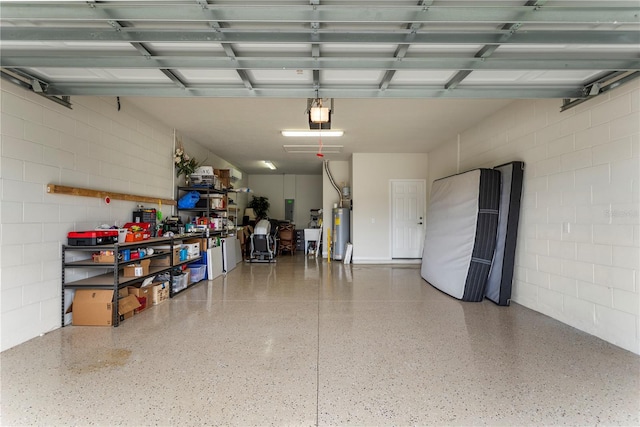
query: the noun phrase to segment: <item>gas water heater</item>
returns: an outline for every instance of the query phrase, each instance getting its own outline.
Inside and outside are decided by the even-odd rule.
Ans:
[[[332,259],[337,260],[343,260],[344,258],[347,244],[350,240],[350,208],[341,208],[333,208],[332,213],[332,244],[331,251]]]

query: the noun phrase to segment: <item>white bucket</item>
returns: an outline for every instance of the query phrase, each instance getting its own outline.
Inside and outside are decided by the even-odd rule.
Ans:
[[[128,229],[118,229],[118,242],[121,243],[125,243],[126,239],[126,236],[128,232]]]

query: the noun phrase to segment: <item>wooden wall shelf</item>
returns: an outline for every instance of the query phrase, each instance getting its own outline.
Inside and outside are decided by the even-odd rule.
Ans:
[[[158,204],[177,205],[176,201],[172,199],[168,199],[121,193],[75,187],[64,186],[53,184],[47,184],[47,193],[62,194],[74,196],[91,197],[105,199],[107,197],[114,200],[120,200]]]

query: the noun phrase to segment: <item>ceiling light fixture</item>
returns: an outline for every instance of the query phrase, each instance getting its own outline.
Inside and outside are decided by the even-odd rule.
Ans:
[[[276,167],[271,161],[267,160],[263,161],[263,162],[269,169],[274,170],[276,169]]]
[[[307,102],[307,108],[309,127],[311,129],[331,129],[331,117],[333,110],[333,104],[334,106],[333,98],[326,100],[331,103],[331,107],[325,107],[323,104],[323,99],[318,97],[318,92],[316,89],[316,98],[308,99]]]
[[[340,137],[344,135],[344,131],[332,131],[322,130],[324,131],[316,130],[303,131],[293,130],[284,130],[280,133],[286,137]]]
[[[322,99],[314,99],[311,107],[309,111],[309,120],[313,123],[327,123],[329,120],[329,113],[330,109],[327,107],[323,107],[322,103]]]

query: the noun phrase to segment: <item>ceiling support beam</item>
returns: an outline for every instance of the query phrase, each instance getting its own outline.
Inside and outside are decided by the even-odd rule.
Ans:
[[[460,70],[444,85],[445,89],[454,89],[467,77],[471,74],[472,70]],[[500,45],[498,44],[491,45],[484,45],[474,56],[474,58],[487,58],[491,56]],[[519,29],[522,24],[518,22],[519,23],[509,23],[502,25],[501,30],[505,30],[510,33],[504,35],[503,41],[507,40]],[[532,10],[539,10],[538,7],[542,6],[548,0],[529,0],[524,6],[532,6],[537,8]],[[524,16],[519,19],[524,19]]]
[[[416,22],[407,24],[407,29],[412,32],[406,36],[405,43],[399,45],[394,53],[394,57],[397,61],[401,61],[405,56],[416,33],[422,26],[422,24]],[[383,91],[387,89],[396,71],[395,69],[388,69],[380,82],[379,88]],[[433,0],[418,0],[418,6],[427,7],[432,5]]]
[[[87,8],[85,2],[69,1],[44,2],[23,0],[19,2],[5,2],[2,6],[2,20],[15,22],[26,20],[31,22],[46,21],[105,21],[116,19],[121,22],[131,21],[204,22],[211,20],[202,13],[203,6],[215,14],[217,22],[278,22],[306,24],[310,22],[357,23],[438,23],[464,22],[499,24],[510,22],[573,24],[640,24],[637,1],[616,1],[616,6],[609,6],[602,2],[579,2],[575,5],[538,8],[532,5],[518,6],[503,5],[495,6],[472,5],[462,6],[430,6],[427,11],[422,5],[411,6],[393,5],[378,6],[364,3],[358,7],[337,4],[327,5],[258,4],[251,7],[239,6],[231,4],[206,4],[202,1],[153,2],[150,6],[148,1],[112,2],[98,2]]]
[[[160,67],[159,70],[182,90],[186,90],[186,84],[172,70]],[[105,16],[110,24],[116,32],[121,32],[128,27],[127,26],[109,16],[109,12],[102,10],[98,10],[97,13]],[[145,59],[153,59],[153,54],[143,43],[136,41],[128,41]],[[86,3],[92,11],[100,8],[96,7],[101,4],[95,1],[97,0],[87,0]]]
[[[53,50],[36,54],[32,51],[3,49],[0,58],[0,66],[6,67],[63,68],[96,68],[153,69],[160,68],[240,70],[260,69],[269,70],[355,70],[377,69],[398,70],[541,70],[631,70],[640,69],[640,57],[632,58],[628,54],[588,53],[578,56],[566,54],[562,55],[547,54],[531,55],[514,55],[486,58],[472,58],[431,55],[423,57],[360,57],[356,58],[319,56],[320,45],[313,45],[311,57],[264,57],[192,56],[177,54],[172,56],[162,55],[144,56],[132,55],[130,51],[110,52],[83,51],[73,52]],[[401,45],[396,51],[397,52],[405,45]]]
[[[582,88],[572,85],[524,86],[518,85],[510,86],[492,85],[462,86],[453,91],[446,90],[441,85],[425,86],[409,86],[391,87],[381,92],[377,84],[352,87],[345,87],[341,85],[322,85],[322,98],[409,98],[413,99],[426,98],[482,98],[493,99],[508,98],[513,99],[544,98],[583,98]],[[185,91],[171,84],[137,83],[125,84],[61,82],[48,85],[47,92],[51,95],[120,96],[124,94],[133,96],[185,97]],[[290,98],[316,98],[316,91],[309,85],[269,85],[255,86],[250,90],[240,84],[233,85],[215,84],[191,84],[189,88],[189,96],[224,97],[257,97]]]
[[[103,28],[10,27],[2,26],[0,30],[0,39],[5,41],[38,42],[51,41],[74,42],[138,42],[142,43],[155,42],[182,43],[193,42],[222,43],[292,44],[333,43],[386,44],[400,45],[404,43],[411,30],[393,31],[343,31],[302,29],[298,31],[285,31],[239,30],[227,28],[200,30],[151,29],[124,27],[117,31]],[[564,44],[605,45],[612,44],[634,46],[638,44],[638,32],[626,30],[574,30],[560,31],[534,30],[512,33],[506,30],[497,29],[489,31],[450,32],[444,31],[418,31],[412,39],[412,44],[435,44],[500,45],[509,44],[560,45]]]
[[[29,89],[44,95],[104,95],[327,98],[537,98],[582,99],[599,94],[615,75],[640,71],[640,57],[637,53],[640,18],[637,0],[593,1],[586,2],[534,0],[511,2],[435,2],[431,0],[413,0],[406,2],[305,0],[301,2],[260,0],[252,2],[204,0],[75,0],[0,0],[3,9],[0,15],[1,67],[9,74],[22,72]],[[585,93],[585,81],[606,75],[608,80],[589,84]],[[414,76],[403,80],[401,70]],[[212,70],[198,74],[194,70]],[[441,70],[430,74],[424,70]]]
[[[320,94],[320,68],[318,68],[319,60],[321,59],[320,44],[316,43],[312,43],[311,48],[311,58],[314,63],[312,70],[313,89],[315,90],[315,95],[311,98],[307,98],[307,104],[305,114],[310,114],[311,109],[314,104],[314,100],[323,98]],[[309,26],[313,33],[312,37],[315,41],[317,33],[321,26],[320,22],[317,19],[317,8],[320,4],[320,0],[309,0],[309,4],[313,7],[315,20],[309,23]],[[333,99],[332,101],[331,109],[333,109]],[[324,125],[320,126],[324,128]]]
[[[202,12],[209,15],[210,20],[207,21],[208,25],[216,32],[221,32],[223,28],[216,17],[215,12],[211,10],[207,0],[195,0],[201,7]],[[237,74],[246,88],[250,90],[253,88],[253,84],[247,72],[234,66]],[[223,41],[222,46],[228,58],[234,61],[237,59],[236,53],[230,43],[224,43]]]
[[[316,92],[315,98],[321,98],[320,93],[320,68],[316,65],[319,64],[320,56],[320,45],[317,43],[312,43],[311,48],[311,57],[314,62],[314,66],[312,68],[312,73],[313,87]],[[317,32],[320,28],[320,24],[317,20],[310,23],[310,28],[313,32],[313,38],[316,39]],[[309,4],[313,7],[314,11],[317,11],[317,7],[320,3],[320,0],[309,0]],[[309,104],[306,110],[309,110],[310,106]]]

